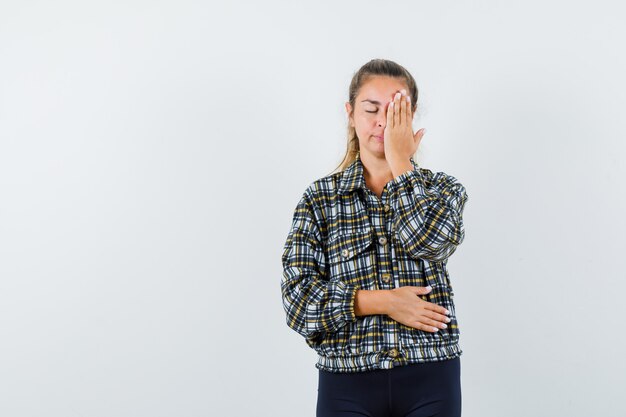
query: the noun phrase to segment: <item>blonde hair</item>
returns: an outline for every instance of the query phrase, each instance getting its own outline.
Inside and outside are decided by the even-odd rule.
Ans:
[[[411,96],[412,113],[417,109],[418,90],[414,78],[404,67],[392,61],[384,59],[372,59],[361,67],[353,76],[349,88],[348,100],[351,106],[352,116],[355,108],[355,100],[363,84],[364,84],[372,78],[378,76],[385,76],[400,79],[406,83],[408,89],[407,94]],[[342,171],[350,165],[356,158],[359,151],[359,144],[355,129],[348,122],[347,135],[347,145],[346,152],[343,159],[333,173]]]

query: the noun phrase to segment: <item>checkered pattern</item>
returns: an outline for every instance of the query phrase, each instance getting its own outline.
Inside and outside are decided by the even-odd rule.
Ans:
[[[454,294],[446,266],[447,260],[464,240],[463,211],[468,198],[465,188],[453,176],[419,167],[411,157],[413,170],[405,172],[387,183],[380,198],[365,186],[362,161],[358,158],[345,170],[314,181],[305,191],[295,209],[291,229],[286,240],[282,256],[283,273],[281,289],[287,325],[305,338],[306,343],[318,353],[316,368],[336,372],[355,372],[377,369],[385,369],[412,363],[451,359],[463,354],[459,344],[459,330],[453,299]],[[397,322],[386,315],[354,316],[354,303],[357,290],[393,289],[402,286],[433,286],[431,292],[419,297],[450,310],[448,328],[434,333],[416,329]]]

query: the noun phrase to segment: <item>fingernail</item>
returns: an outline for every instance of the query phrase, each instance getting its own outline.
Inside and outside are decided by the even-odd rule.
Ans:
[[[433,287],[429,286],[424,287],[429,291],[432,289],[432,288]]]
[[[445,314],[450,314],[450,312],[451,311],[447,310],[446,309]]]

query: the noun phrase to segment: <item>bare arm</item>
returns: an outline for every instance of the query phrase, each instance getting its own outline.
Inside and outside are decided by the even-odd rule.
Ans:
[[[389,301],[389,294],[390,290],[357,290],[354,307],[355,315],[357,316],[361,316],[377,314],[387,314]]]
[[[405,286],[387,290],[356,290],[354,309],[355,316],[360,316],[378,314],[384,314],[397,321],[408,326],[431,332],[435,332],[442,328],[446,328],[446,323],[451,321],[446,315],[450,313],[442,306],[423,300],[418,296],[431,291],[426,287]]]

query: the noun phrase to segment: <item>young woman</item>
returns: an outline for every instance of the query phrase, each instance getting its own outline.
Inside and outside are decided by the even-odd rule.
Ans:
[[[453,301],[453,291],[446,266],[448,259],[464,239],[463,210],[468,197],[465,188],[453,176],[419,167],[413,159],[424,133],[424,128],[413,134],[412,125],[418,93],[414,78],[404,67],[392,61],[375,59],[362,66],[353,77],[346,106],[349,123],[347,152],[339,171],[310,183],[297,205],[282,256],[283,272],[281,291],[288,326],[303,336],[307,344],[317,352],[319,378],[317,408],[317,417],[359,416],[456,417],[461,416],[461,405],[459,329]]]

